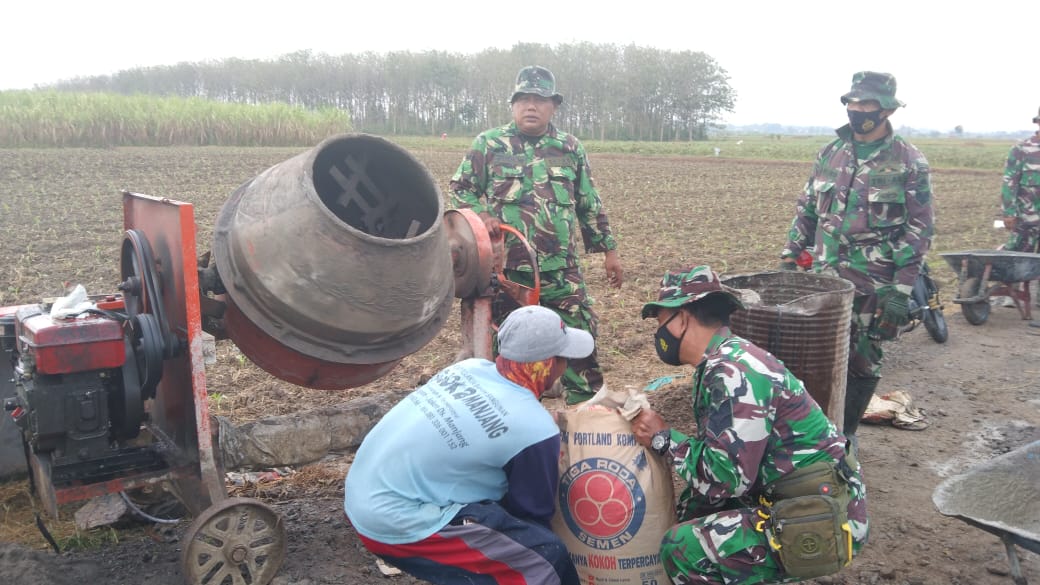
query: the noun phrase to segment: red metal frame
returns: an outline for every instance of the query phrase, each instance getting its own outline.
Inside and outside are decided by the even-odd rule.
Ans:
[[[133,473],[101,482],[55,487],[51,482],[50,459],[48,455],[32,455],[28,461],[45,510],[56,518],[58,505],[162,482],[169,482],[184,505],[195,515],[227,496],[214,445],[214,435],[209,414],[205,377],[193,206],[187,203],[128,192],[123,192],[124,228],[138,230],[144,234],[152,249],[164,310],[171,332],[183,345],[177,356],[164,361],[162,377],[148,411],[150,419],[140,440],[150,439],[164,444],[167,467],[159,471]],[[105,299],[103,308],[114,308],[122,301]]]
[[[193,206],[187,203],[135,193],[123,192],[124,228],[141,230],[151,245],[160,281],[161,294],[169,326],[176,337],[186,341],[185,350],[179,355],[164,362],[163,374],[151,412],[152,433],[173,443],[181,451],[180,456],[192,469],[190,474],[174,474],[174,485],[186,507],[195,514],[227,496],[213,444],[214,435],[208,410],[197,265],[196,239]]]
[[[538,304],[540,296],[540,279],[538,275],[536,253],[522,233],[509,225],[501,224],[499,237],[492,241],[486,225],[479,215],[469,209],[455,209],[448,213],[459,213],[472,233],[478,265],[496,276],[498,287],[522,306]],[[487,288],[473,297],[463,298],[460,304],[460,319],[462,339],[462,348],[457,356],[457,360],[473,357],[489,360],[493,360],[492,343],[492,332],[498,329],[493,324],[491,303],[498,292],[489,280]],[[511,233],[521,241],[528,251],[535,275],[533,288],[516,283],[505,278],[502,269],[505,251],[503,246],[505,233]]]
[[[492,353],[491,312],[491,303],[495,292],[488,281],[488,288],[476,296],[463,298],[460,303],[461,347],[457,360],[473,357],[489,360],[493,359]],[[465,221],[472,234],[476,249],[475,255],[481,268],[486,268],[488,273],[498,272],[499,267],[494,264],[495,255],[492,242],[482,219],[470,209],[451,210],[449,213],[458,213]]]

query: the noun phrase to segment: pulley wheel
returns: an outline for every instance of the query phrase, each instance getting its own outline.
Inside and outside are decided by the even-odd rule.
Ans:
[[[129,338],[124,338],[125,352],[125,359],[122,369],[122,377],[118,391],[109,394],[109,408],[112,432],[117,439],[126,440],[132,439],[138,436],[144,416],[144,407],[138,370],[137,358],[132,344]]]
[[[121,249],[120,265],[122,282],[118,287],[122,292],[127,313],[132,316],[137,314],[153,312],[158,299],[153,297],[159,293],[154,285],[153,274],[154,260],[150,245],[140,230],[128,230],[125,234]]]
[[[286,549],[286,532],[281,516],[260,501],[246,498],[228,498],[215,503],[196,518],[185,534],[182,555],[182,572],[190,585],[266,585],[274,578],[284,560]]]
[[[141,395],[146,399],[154,397],[163,372],[164,346],[162,332],[158,319],[150,313],[142,313],[131,317],[129,322],[132,330],[131,336]]]

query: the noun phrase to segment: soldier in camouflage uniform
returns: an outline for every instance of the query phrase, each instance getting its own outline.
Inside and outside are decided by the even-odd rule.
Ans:
[[[781,268],[795,270],[795,260],[804,249],[814,252],[814,271],[839,276],[855,284],[843,431],[856,444],[855,432],[879,382],[883,354],[880,341],[894,338],[908,319],[908,298],[930,245],[933,232],[933,211],[929,164],[921,152],[894,132],[888,117],[904,104],[895,98],[896,82],[891,74],[866,71],[854,74],[851,90],[840,98],[846,106],[850,123],[837,130],[838,137],[819,152],[811,175],[797,204],[797,210],[782,254]]]
[[[1004,226],[1010,233],[1007,243],[1002,247],[1006,250],[1036,253],[1040,244],[1040,130],[1032,136],[1018,143],[1010,149],[1004,172],[1001,194]],[[1031,120],[1040,125],[1040,110],[1038,115]],[[1037,295],[1037,305],[1040,306],[1040,295]],[[1029,325],[1040,326],[1035,320]]]
[[[1005,228],[1011,232],[1008,242],[1003,248],[1007,250],[1036,253],[1040,239],[1040,130],[1032,136],[1018,143],[1010,149],[1005,168],[1001,193]],[[1037,116],[1031,120],[1040,125],[1040,111]]]
[[[671,428],[657,412],[644,411],[632,422],[636,440],[672,460],[676,472],[688,485],[681,495],[678,508],[680,522],[663,536],[661,558],[669,577],[677,584],[765,583],[792,579],[780,562],[776,549],[770,545],[771,531],[762,520],[770,515],[770,505],[761,499],[773,482],[813,464],[834,465],[848,487],[847,520],[854,556],[867,540],[868,523],[864,485],[856,459],[845,453],[846,442],[801,383],[784,365],[768,352],[731,333],[729,326],[730,314],[743,305],[707,266],[666,272],[656,301],[643,305],[642,318],[656,317],[659,326],[654,337],[658,355],[666,364],[694,364],[693,409],[697,426],[693,437]]]
[[[532,287],[536,276],[541,281],[541,304],[558,312],[567,325],[597,334],[597,318],[579,265],[577,235],[580,231],[586,252],[605,252],[604,266],[610,285],[621,287],[623,274],[605,209],[593,183],[586,153],[577,138],[554,127],[550,121],[563,96],[556,92],[554,75],[545,67],[527,66],[519,71],[511,104],[513,123],[480,133],[450,182],[451,198],[454,208],[470,208],[481,215],[493,237],[498,237],[500,221],[520,231],[537,252],[537,276],[525,248],[517,238],[507,234],[504,274],[508,280]],[[602,372],[595,352],[587,358],[573,361],[561,381],[569,405],[591,398],[602,384]],[[500,295],[493,306],[494,320],[499,323],[516,305],[505,295]]]

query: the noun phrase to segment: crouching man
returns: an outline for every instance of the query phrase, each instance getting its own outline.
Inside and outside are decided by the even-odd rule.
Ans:
[[[498,331],[499,355],[494,363],[472,358],[447,367],[391,409],[363,440],[345,480],[345,512],[366,549],[415,577],[434,583],[578,585],[578,576],[562,542],[549,528],[556,500],[561,439],[556,423],[538,400],[567,369],[567,360],[588,357],[595,346],[590,333],[566,326],[556,312],[538,305],[519,308],[507,317]]]
[[[865,491],[857,461],[846,452],[846,441],[793,374],[772,355],[729,331],[730,314],[743,305],[706,265],[666,272],[657,299],[642,308],[642,318],[656,318],[658,327],[653,338],[659,358],[668,365],[695,365],[692,401],[696,424],[694,437],[672,428],[656,411],[643,411],[632,423],[637,442],[668,458],[687,485],[678,502],[679,523],[664,535],[660,558],[674,584],[752,584],[804,579],[835,573],[848,564],[866,540],[868,531]]]

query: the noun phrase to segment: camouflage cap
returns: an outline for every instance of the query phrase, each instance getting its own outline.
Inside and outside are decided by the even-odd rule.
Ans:
[[[722,284],[718,275],[707,266],[697,266],[667,271],[662,279],[657,301],[646,303],[642,309],[642,318],[645,319],[656,315],[659,308],[676,308],[701,299],[712,294],[724,294],[732,300],[735,308],[745,308],[736,291]]]
[[[862,71],[853,74],[851,90],[841,97],[841,104],[847,104],[851,102],[856,102],[873,100],[879,102],[882,109],[894,109],[905,106],[903,102],[895,98],[897,84],[894,76],[888,73],[883,73],[868,71]]]
[[[521,69],[517,75],[514,93],[511,98],[510,103],[516,100],[517,96],[521,94],[533,94],[551,98],[558,106],[563,100],[563,96],[556,92],[555,76],[548,69],[540,66],[528,66]]]

